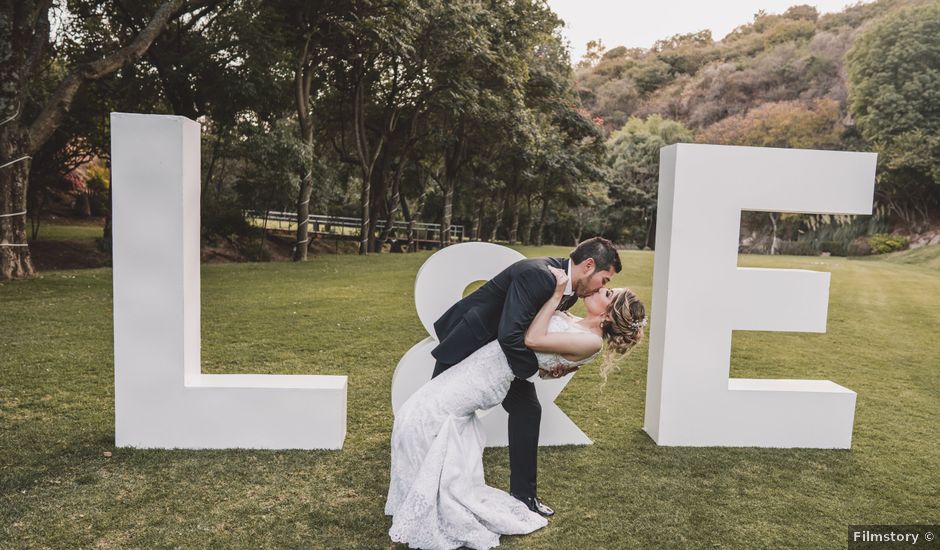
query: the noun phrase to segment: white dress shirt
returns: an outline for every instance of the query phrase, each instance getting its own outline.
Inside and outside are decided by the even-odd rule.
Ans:
[[[565,296],[569,296],[573,294],[571,273],[572,263],[570,259],[567,270],[568,279],[564,293]]]

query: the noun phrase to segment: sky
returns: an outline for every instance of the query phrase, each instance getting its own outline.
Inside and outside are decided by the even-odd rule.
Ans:
[[[711,28],[713,38],[718,41],[736,27],[753,20],[753,15],[762,8],[769,13],[783,13],[788,7],[798,4],[814,5],[820,13],[841,11],[846,5],[854,4],[856,0],[825,0],[819,1],[797,0],[643,0],[547,0],[549,6],[567,23],[562,33],[570,42],[572,59],[575,63],[583,55],[586,43],[590,40],[600,38],[608,50],[618,46],[650,48],[656,40]]]

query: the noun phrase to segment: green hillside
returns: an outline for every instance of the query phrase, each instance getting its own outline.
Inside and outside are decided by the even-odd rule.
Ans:
[[[629,116],[645,117],[653,113],[677,120],[694,129],[701,130],[729,116],[746,113],[764,104],[794,101],[807,106],[821,100],[831,100],[840,105],[844,116],[847,94],[843,58],[856,37],[873,20],[906,7],[925,4],[925,0],[880,0],[875,2],[854,5],[839,13],[819,14],[812,6],[796,5],[780,15],[758,12],[751,23],[745,23],[721,40],[715,41],[708,30],[658,40],[648,49],[614,47],[604,52],[596,62],[582,62],[577,74],[578,89],[585,107],[602,118],[609,129],[619,129]]]

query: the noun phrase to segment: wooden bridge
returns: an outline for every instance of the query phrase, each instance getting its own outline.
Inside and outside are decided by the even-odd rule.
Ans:
[[[389,244],[400,250],[405,247],[413,249],[432,249],[440,247],[441,224],[419,222],[395,221],[389,234]],[[308,218],[308,229],[310,238],[321,238],[358,241],[360,237],[361,220],[359,218],[310,214]],[[282,233],[295,234],[297,225],[297,214],[292,212],[270,211],[266,212],[248,211],[245,218],[259,221],[267,217],[270,230]],[[448,229],[451,243],[463,242],[465,236],[464,225],[452,225]],[[386,220],[376,220],[376,229],[379,234],[385,230]]]

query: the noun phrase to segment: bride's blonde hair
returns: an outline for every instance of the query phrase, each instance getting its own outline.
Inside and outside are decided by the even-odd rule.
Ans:
[[[631,352],[634,347],[643,340],[646,323],[646,312],[644,304],[640,301],[636,294],[626,287],[621,291],[617,292],[608,307],[609,321],[602,322],[601,328],[605,344],[605,348],[603,356],[604,360],[599,370],[604,382],[612,371],[618,369],[618,363]]]

